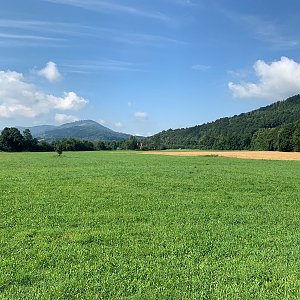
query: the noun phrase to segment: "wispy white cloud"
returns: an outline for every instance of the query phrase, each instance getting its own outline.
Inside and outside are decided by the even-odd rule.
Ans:
[[[266,42],[272,45],[272,47],[280,49],[287,49],[296,47],[300,45],[300,39],[292,37],[285,33],[283,33],[281,28],[277,25],[271,21],[267,21],[260,18],[256,16],[248,15],[241,15],[240,20],[245,23],[249,30],[254,30],[255,39],[256,38],[264,42]]]
[[[94,1],[96,0],[44,0],[42,1],[72,6],[98,12],[111,13],[123,14],[152,19],[165,22],[170,22],[170,17],[165,14],[160,12],[150,11],[145,10],[135,7],[127,5],[120,4],[115,2],[111,0],[110,1],[100,0]]]
[[[82,25],[73,23],[59,22],[52,22],[33,20],[0,19],[0,47],[66,47],[70,45],[70,43],[74,37],[83,36],[86,38],[99,39],[110,39],[111,36],[116,34],[115,30],[105,28]]]
[[[108,39],[108,38],[117,34],[121,32],[114,29],[96,26],[89,26],[84,24],[63,22],[53,22],[36,20],[1,19],[0,22],[0,29],[2,29],[2,34],[12,38],[23,38],[29,39],[40,40],[52,42],[55,41],[62,42],[66,42],[70,39],[74,37],[97,38],[103,38]],[[41,35],[36,35],[37,32]],[[16,31],[16,34],[12,33]],[[24,32],[21,35],[20,32]]]
[[[127,32],[121,29],[107,28],[95,26],[88,26],[80,24],[61,22],[52,22],[33,20],[18,20],[2,19],[0,22],[0,28],[3,32],[0,31],[0,38],[2,38],[0,45],[13,46],[18,42],[21,46],[27,44],[32,46],[36,45],[45,46],[45,44],[51,46],[59,44],[61,46],[65,46],[76,36],[84,36],[85,38],[100,39],[118,43],[127,44],[137,46],[151,46],[158,47],[169,44],[180,45],[187,45],[185,41],[180,40],[166,36],[155,35],[142,33],[137,33]],[[21,35],[19,31],[23,32]]]
[[[117,122],[114,124],[116,128],[120,128],[119,129],[124,127],[124,126],[122,122]]]
[[[298,63],[293,60],[283,56],[282,58],[269,64],[259,59],[254,65],[254,69],[259,81],[257,83],[249,82],[243,82],[236,84],[232,82],[227,83],[234,97],[241,98],[256,99],[274,101],[284,99],[295,94],[299,94],[300,90],[300,63]]]
[[[137,119],[143,120],[147,120],[148,118],[148,113],[146,112],[135,112],[134,115]]]
[[[53,82],[58,81],[62,79],[62,76],[59,71],[56,64],[55,63],[50,61],[51,62],[48,62],[46,66],[42,69],[37,72],[38,75],[46,78],[48,81]]]
[[[32,20],[4,19],[0,19],[0,28],[4,29],[24,31],[35,32],[51,33],[67,35],[71,35],[75,36],[80,35],[97,34],[95,33],[102,29],[89,26],[72,23],[62,22],[53,22],[36,20]]]
[[[143,46],[154,46],[159,47],[166,44],[181,45],[187,45],[188,43],[184,41],[164,36],[147,34],[131,33],[120,33],[111,38],[115,41],[134,45]]]
[[[207,65],[197,64],[198,65],[193,65],[192,68],[193,70],[202,71],[206,71],[212,68],[210,67],[212,66]]]
[[[249,71],[247,70],[240,69],[238,70],[228,70],[227,73],[229,75],[232,77],[241,78],[245,78],[249,75]]]
[[[300,46],[300,40],[299,36],[292,35],[288,32],[285,31],[283,27],[276,23],[272,20],[268,20],[261,17],[257,15],[252,15],[240,13],[234,11],[230,11],[222,7],[218,6],[218,10],[227,18],[233,23],[236,24],[251,34],[253,38],[262,42],[267,43],[271,47],[278,50],[290,49],[295,48]]]
[[[1,33],[0,31],[0,38],[4,39],[23,40],[38,41],[47,42],[60,41],[58,42],[65,41],[65,39],[49,37],[33,35],[14,34],[5,33]]]
[[[130,62],[116,60],[112,60],[106,59],[108,60],[87,61],[83,61],[79,62],[62,64],[62,66],[67,72],[84,73],[88,74],[93,73],[95,73],[103,71],[139,71],[139,67],[135,64]]]
[[[0,47],[3,48],[25,48],[43,48],[41,47],[48,48],[56,48],[58,47],[61,48],[65,46],[59,43],[45,43],[30,41],[11,40],[0,40]]]
[[[188,7],[194,7],[199,6],[199,3],[196,4],[194,1],[188,0],[164,0],[166,1],[170,3],[170,4],[174,4]]]
[[[78,110],[87,104],[88,100],[84,99],[73,92],[64,93],[64,97],[60,97],[48,94],[35,85],[27,82],[22,73],[20,73],[13,71],[0,71],[0,117],[7,118],[13,118],[22,117],[31,118],[57,110]]]
[[[80,119],[77,117],[72,115],[60,114],[56,114],[55,117],[55,121],[59,123],[70,122],[78,121]]]
[[[62,47],[62,43],[66,42],[66,39],[62,38],[58,38],[43,36],[38,35],[20,34],[16,34],[0,32],[0,46],[3,47],[16,47],[20,46],[24,47],[29,46],[34,47],[38,46],[47,47],[54,47],[58,45],[58,42]]]

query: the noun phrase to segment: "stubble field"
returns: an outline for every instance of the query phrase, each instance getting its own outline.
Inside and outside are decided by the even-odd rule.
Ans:
[[[66,152],[60,159],[54,153],[0,153],[0,299],[298,299],[300,294],[300,161],[245,160],[219,157],[185,157],[144,155],[122,152]]]
[[[216,156],[232,158],[252,159],[271,160],[289,160],[300,161],[300,152],[290,152],[268,151],[194,151],[188,151],[184,150],[180,151],[173,151],[168,150],[164,151],[155,151],[143,152],[143,154],[171,155],[172,156]]]

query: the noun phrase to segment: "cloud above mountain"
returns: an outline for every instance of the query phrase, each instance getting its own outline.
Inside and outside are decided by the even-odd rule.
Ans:
[[[135,118],[142,120],[147,120],[148,118],[148,113],[146,112],[135,112],[134,114]]]
[[[76,117],[77,116],[62,114],[56,114],[55,117],[55,121],[59,123],[72,122],[80,120]]]
[[[62,76],[58,69],[57,64],[51,61],[49,62],[48,62],[46,66],[42,69],[37,72],[38,75],[44,77],[49,81],[51,82],[55,82],[61,80],[62,78]]]
[[[7,118],[16,118],[21,117],[30,118],[34,118],[40,115],[50,113],[48,112],[59,110],[59,111],[78,110],[85,106],[89,101],[79,96],[74,92],[66,92],[61,96],[56,96],[48,93],[35,84],[28,81],[23,74],[15,71],[0,71],[0,117]]]
[[[252,82],[245,82],[237,83],[229,82],[228,86],[235,98],[244,98],[265,100],[274,101],[281,100],[293,95],[300,93],[300,64],[287,57],[281,57],[281,59],[268,64],[262,60],[257,60],[253,67],[258,80],[256,83]]]

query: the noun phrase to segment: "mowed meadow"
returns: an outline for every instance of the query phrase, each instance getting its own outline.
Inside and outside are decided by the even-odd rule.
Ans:
[[[62,158],[53,153],[0,153],[0,299],[298,299],[300,295],[300,162],[255,160],[215,157],[176,157],[124,152],[64,152]]]

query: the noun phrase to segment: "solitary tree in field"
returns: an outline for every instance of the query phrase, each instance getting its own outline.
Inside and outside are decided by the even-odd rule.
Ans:
[[[59,156],[61,156],[63,152],[63,146],[61,142],[57,142],[55,148],[55,149]]]

